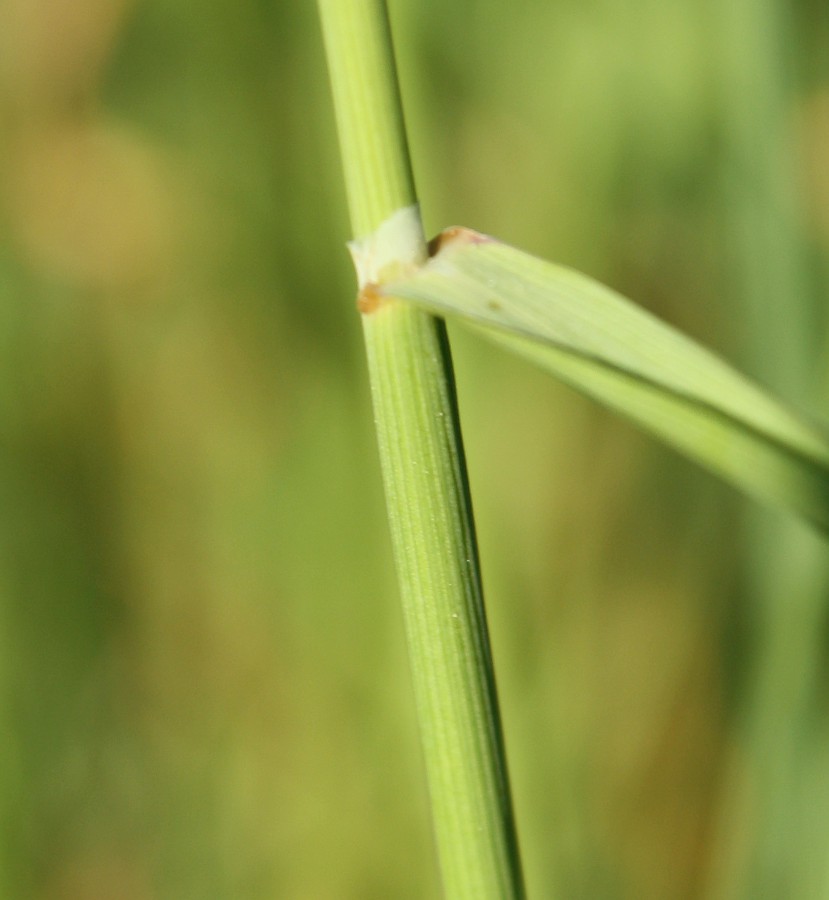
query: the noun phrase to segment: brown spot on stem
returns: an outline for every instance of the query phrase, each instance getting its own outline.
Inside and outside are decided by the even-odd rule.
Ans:
[[[374,313],[387,299],[382,293],[379,285],[372,282],[368,282],[363,286],[358,295],[357,302],[357,307],[360,313],[364,315],[368,315]]]
[[[442,231],[429,242],[428,246],[429,256],[433,257],[450,245],[460,244],[467,245],[494,242],[493,238],[462,226],[452,226]]]

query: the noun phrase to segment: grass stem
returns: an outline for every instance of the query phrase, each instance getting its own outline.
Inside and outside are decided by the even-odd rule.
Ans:
[[[479,566],[448,344],[443,322],[396,300],[372,304],[370,287],[425,261],[427,253],[408,154],[386,7],[382,0],[319,0],[354,237],[352,248],[363,293],[361,307],[379,446],[442,877],[447,897],[481,900],[524,896],[480,580]]]

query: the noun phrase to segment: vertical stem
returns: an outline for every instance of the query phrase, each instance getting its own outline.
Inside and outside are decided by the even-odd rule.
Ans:
[[[385,3],[380,0],[318,0],[320,9],[353,231],[356,238],[372,233],[393,213],[416,202],[414,183],[408,152],[388,19]]]
[[[363,321],[377,431],[439,857],[446,895],[450,898],[515,898],[524,896],[481,588],[474,532],[448,346],[443,323],[396,300],[379,304],[363,303]],[[352,246],[362,286],[390,278],[403,267],[417,266],[427,257],[407,148],[386,8],[383,0],[319,0],[355,241]]]

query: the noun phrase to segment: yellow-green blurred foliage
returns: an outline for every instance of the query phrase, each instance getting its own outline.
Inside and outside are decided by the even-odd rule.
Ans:
[[[425,792],[373,440],[333,119],[314,3],[304,0],[3,0],[0,10],[0,706],[1,897],[46,900],[204,900],[421,898],[438,896]],[[516,804],[530,890],[536,898],[686,898],[710,895],[767,817],[752,749],[752,705],[803,648],[795,640],[770,669],[764,620],[754,612],[765,591],[755,530],[745,527],[746,504],[726,487],[527,366],[454,332],[460,394]],[[737,361],[789,398],[817,410],[829,247],[829,32],[823,4],[713,0],[398,2],[391,4],[414,160],[428,230],[463,223],[593,274]],[[773,825],[809,830],[814,861],[829,849],[825,752],[797,771],[800,792]],[[817,635],[801,685],[811,735],[825,733],[820,682],[825,579],[807,614],[782,584],[794,625]],[[810,374],[812,397],[786,374],[800,365]],[[776,747],[773,719],[762,738]]]

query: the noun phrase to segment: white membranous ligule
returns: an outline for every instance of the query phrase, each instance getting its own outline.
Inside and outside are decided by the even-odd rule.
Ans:
[[[348,246],[356,271],[360,290],[369,284],[380,284],[393,278],[400,277],[421,265],[425,261],[423,233],[419,204],[415,204],[397,210],[371,234],[349,241]]]

